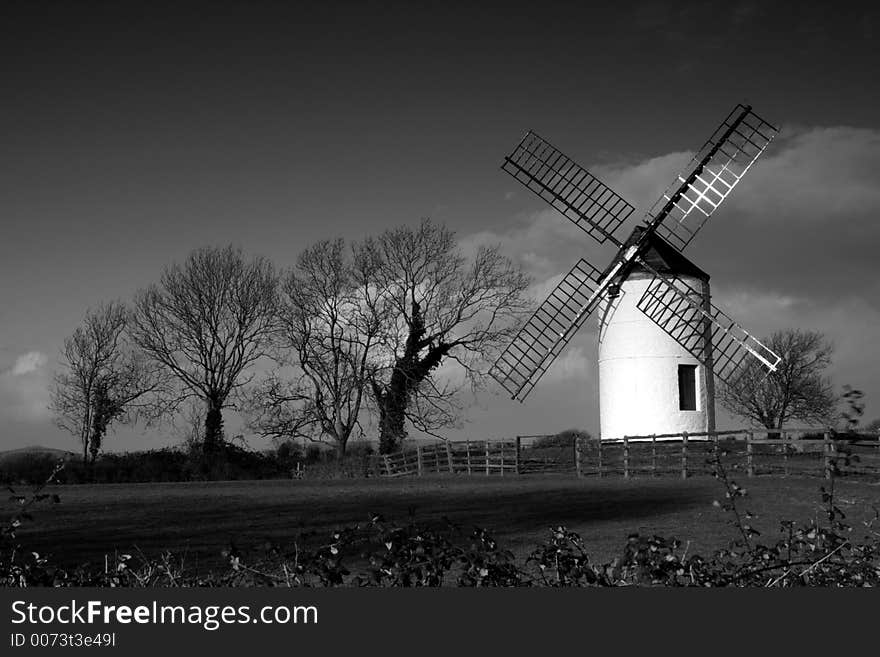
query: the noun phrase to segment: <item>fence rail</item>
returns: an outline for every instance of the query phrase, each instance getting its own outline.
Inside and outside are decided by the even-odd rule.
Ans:
[[[725,468],[743,472],[749,477],[764,474],[831,476],[832,459],[843,474],[880,476],[880,440],[854,440],[827,432],[816,434],[815,430],[784,429],[776,432],[760,432],[745,430],[690,434],[667,434],[647,436],[628,436],[618,440],[579,440],[575,446],[578,476],[620,475],[626,478],[637,476],[677,475],[683,478],[700,474],[712,474],[714,457],[722,453]],[[840,458],[845,445],[849,458]]]
[[[431,474],[481,474],[490,475],[521,474],[520,449],[519,440],[512,441],[450,441],[418,446],[391,454],[378,456],[381,473],[385,476],[394,477]]]
[[[450,441],[419,445],[391,454],[375,456],[374,471],[385,477],[419,476],[431,474],[506,475],[525,475],[533,473],[572,473],[578,476],[621,476],[625,477],[674,475],[683,478],[712,472],[712,460],[716,454],[723,453],[725,468],[752,476],[766,474],[830,476],[832,459],[840,455],[842,445],[846,445],[855,459],[837,459],[838,468],[848,474],[880,476],[880,439],[858,440],[812,429],[784,429],[777,431],[730,430],[715,432],[629,436],[614,440],[599,440],[580,434],[567,442],[549,440],[552,436],[518,436],[514,440],[486,441]]]

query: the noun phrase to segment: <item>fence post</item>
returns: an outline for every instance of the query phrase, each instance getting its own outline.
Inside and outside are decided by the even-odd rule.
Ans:
[[[503,438],[499,445],[500,451],[500,475],[504,477],[504,443]]]
[[[417,470],[418,476],[423,476],[423,448],[420,444],[417,447]]]
[[[490,441],[486,439],[485,446],[485,472],[486,476],[490,476]]]
[[[392,474],[391,470],[390,461],[388,455],[386,454],[387,455],[383,455],[383,459],[386,472],[386,475],[389,476]]]
[[[788,441],[787,432],[783,430],[780,435],[782,441],[783,455],[783,462],[784,476],[788,477],[789,473]]]
[[[831,479],[832,475],[831,452],[830,436],[828,431],[824,431],[823,436],[824,462],[824,475],[826,479]]]
[[[721,454],[719,448],[719,437],[717,433],[712,434],[713,442],[713,458],[716,462],[720,462]]]
[[[629,444],[628,437],[624,435],[623,442],[623,472],[624,478],[628,479],[630,475],[629,468]]]
[[[448,465],[449,473],[454,475],[454,464],[451,443],[448,439],[446,442],[446,448]]]
[[[656,434],[652,434],[651,441],[652,439],[651,454],[651,466],[652,476],[656,476],[657,466],[656,438]]]
[[[466,458],[467,472],[470,476],[472,474],[471,457],[470,447],[470,443],[469,438],[466,442]]]
[[[576,474],[578,478],[582,477],[582,438],[582,434],[577,434],[574,439],[574,455]]]
[[[747,477],[754,477],[753,452],[753,441],[754,435],[752,431],[748,431],[746,435],[747,466]]]
[[[597,471],[600,478],[603,476],[602,443],[601,437],[597,439]]]
[[[520,436],[516,436],[515,443],[515,474],[519,475],[520,473],[521,445],[521,440]]]
[[[688,468],[687,470],[688,462],[687,448],[688,442],[688,433],[683,431],[682,436],[682,442],[681,465],[681,478],[686,479],[688,475]]]
[[[837,460],[837,445],[836,441],[832,437],[831,442],[832,466],[832,478],[834,475],[835,471],[839,471]]]

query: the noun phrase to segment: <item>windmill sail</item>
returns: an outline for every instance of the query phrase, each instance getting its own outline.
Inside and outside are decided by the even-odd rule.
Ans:
[[[601,272],[585,260],[581,259],[549,295],[501,355],[489,372],[511,395],[513,399],[524,400],[562,349],[599,303],[600,295],[595,292],[600,286]]]
[[[657,233],[681,251],[689,244],[711,215],[724,200],[779,131],[754,113],[749,106],[738,105],[712,135],[689,164],[648,212],[647,223],[656,227]]]
[[[582,259],[562,280],[496,361],[489,373],[516,399],[523,401],[578,329],[596,308],[612,281],[626,280],[636,263],[654,274],[637,307],[724,382],[732,383],[746,371],[775,370],[782,359],[734,322],[681,277],[657,273],[645,260],[654,234],[672,252],[684,250],[773,139],[778,130],[755,114],[750,106],[738,105],[705,143],[687,167],[648,212],[644,226],[623,243],[615,234],[634,208],[595,177],[534,132],[528,132],[501,167],[600,243],[610,241],[620,249],[603,273]]]
[[[637,305],[639,309],[697,359],[714,372],[716,377],[728,384],[732,384],[749,365],[749,356],[753,357],[769,371],[775,371],[781,358],[733,321],[729,316],[712,304],[704,305],[702,293],[682,278],[665,276],[654,271],[654,276]]]
[[[613,234],[630,215],[635,208],[587,171],[531,130],[502,164],[502,169],[550,204],[579,227],[600,243],[610,240],[619,246],[620,242]]]

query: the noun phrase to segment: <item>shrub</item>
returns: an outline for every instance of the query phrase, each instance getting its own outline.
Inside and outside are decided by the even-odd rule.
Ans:
[[[315,444],[311,444],[307,446],[305,453],[305,461],[308,465],[326,460],[323,456],[325,450],[322,450],[321,447]]]
[[[164,482],[209,479],[261,479],[290,477],[292,461],[279,458],[275,454],[252,451],[231,443],[223,443],[209,465],[205,462],[202,450],[197,446],[188,449],[170,448],[120,454],[110,453],[101,455],[93,465],[87,465],[77,458],[67,461],[66,466],[56,477],[56,481],[63,484]],[[47,454],[30,454],[0,464],[0,478],[5,484],[34,485],[45,480],[56,462],[56,458]]]
[[[46,480],[59,460],[51,454],[39,453],[28,453],[14,458],[9,458],[0,463],[0,479],[6,485],[38,485]]]
[[[535,449],[553,448],[572,447],[576,438],[580,436],[589,439],[591,435],[587,432],[574,429],[570,429],[558,433],[554,435],[544,436],[540,437],[532,443],[531,447]]]
[[[292,440],[286,440],[279,445],[276,450],[276,456],[284,465],[293,466],[295,463],[304,461],[304,453],[301,444]]]

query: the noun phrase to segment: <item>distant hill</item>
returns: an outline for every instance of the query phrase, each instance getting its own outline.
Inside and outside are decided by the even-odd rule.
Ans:
[[[28,456],[47,456],[60,459],[63,458],[79,458],[76,453],[64,450],[39,446],[29,446],[21,448],[10,450],[0,452],[0,464],[7,463]]]

